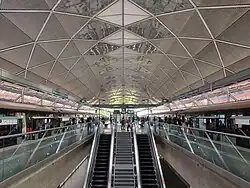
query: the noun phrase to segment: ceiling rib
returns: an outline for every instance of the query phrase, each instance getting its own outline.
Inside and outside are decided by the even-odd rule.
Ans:
[[[227,76],[224,63],[219,50],[215,39],[210,29],[204,19],[200,12],[197,8],[197,7],[193,1],[194,0],[189,0],[189,1],[192,5],[194,8],[195,6],[195,10],[199,16],[207,30],[210,36],[213,40],[213,42],[215,46],[217,53],[221,62],[223,68],[224,76],[225,77]]]
[[[37,42],[39,38],[47,24],[49,20],[53,13],[53,12],[58,5],[61,1],[62,0],[58,0],[57,2],[52,9],[46,19],[36,38],[31,51],[29,56],[28,61],[26,65],[25,70],[24,77],[27,78],[27,72],[29,65],[31,61],[31,59],[33,55],[36,45]]]
[[[194,64],[197,70],[198,71],[204,85],[204,82],[205,84],[204,79],[198,67],[193,58],[191,54],[183,44],[175,33],[172,32],[166,25],[161,22],[158,17],[148,11],[144,9],[138,5],[134,4],[137,6],[148,13],[149,14],[154,18],[160,23],[161,23],[161,25],[167,29],[176,39],[188,54],[193,61]],[[188,88],[189,86],[186,80],[181,71],[180,69],[180,71],[181,75],[186,83],[187,85]]]

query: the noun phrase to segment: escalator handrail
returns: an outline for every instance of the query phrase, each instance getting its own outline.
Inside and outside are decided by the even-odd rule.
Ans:
[[[76,172],[81,166],[89,157],[89,155],[85,156],[84,158],[72,171],[64,180],[57,188],[61,188],[65,185],[68,180],[69,182],[69,180]]]
[[[136,129],[134,125],[133,129],[133,133],[134,145],[135,159],[136,165],[137,181],[137,188],[141,188],[142,187],[141,182],[140,166],[139,161],[139,155],[137,142],[136,133]]]
[[[89,161],[86,173],[85,182],[84,180],[83,188],[88,188],[88,186],[90,182],[89,183],[92,174],[91,171],[93,167],[95,157],[97,149],[97,146],[99,138],[99,125],[96,129],[92,145],[91,150],[90,156],[89,157]]]
[[[156,166],[158,173],[157,176],[158,174],[158,178],[161,182],[160,183],[161,188],[166,188],[164,177],[163,175],[161,166],[158,153],[155,141],[154,136],[149,124],[148,125],[148,131],[150,139],[154,157],[155,158]]]
[[[111,123],[111,132],[112,138],[111,136],[110,151],[109,165],[108,180],[108,188],[111,188],[112,182],[112,174],[113,162],[114,148],[115,132],[113,125]]]

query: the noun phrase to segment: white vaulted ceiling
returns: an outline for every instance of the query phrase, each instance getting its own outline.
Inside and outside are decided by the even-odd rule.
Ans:
[[[65,91],[81,98],[91,99],[96,98],[105,98],[112,104],[118,101],[139,103],[139,99],[148,98],[155,100],[165,97],[170,98],[176,94],[180,94],[231,75],[250,67],[250,23],[250,0],[21,0],[0,0],[0,68],[36,83],[41,83],[53,88]]]

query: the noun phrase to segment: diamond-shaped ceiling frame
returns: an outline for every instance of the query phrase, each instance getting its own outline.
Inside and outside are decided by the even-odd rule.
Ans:
[[[39,3],[30,0],[21,3],[17,0],[2,0],[0,10],[0,24],[4,26],[0,34],[0,67],[25,78],[37,83],[45,83],[54,88],[62,88],[75,95],[86,96],[90,98],[97,97],[103,88],[121,87],[124,93],[131,87],[136,88],[143,93],[145,89],[150,92],[149,98],[166,94],[171,97],[182,92],[192,89],[228,76],[250,67],[249,61],[250,53],[250,40],[248,19],[250,19],[250,0],[223,0],[219,1],[199,0],[168,0],[156,1],[150,0],[146,1],[136,0],[102,0],[98,1],[88,0],[39,0]],[[70,87],[73,82],[77,83],[77,88]],[[107,81],[103,77],[110,77],[114,78]]]
[[[146,12],[141,9],[129,1],[127,0],[118,0],[118,1],[108,8],[99,14],[97,17],[103,20],[122,26],[125,26],[130,24],[141,20],[147,18],[151,16]]]

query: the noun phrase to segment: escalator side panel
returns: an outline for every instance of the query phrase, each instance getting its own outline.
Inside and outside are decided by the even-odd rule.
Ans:
[[[93,171],[92,178],[90,186],[92,188],[106,188],[108,184],[108,179],[109,161],[110,149],[111,135],[104,134],[100,135],[100,136],[97,153],[96,156],[95,163]]]
[[[157,181],[156,173],[154,165],[153,157],[151,152],[149,140],[148,135],[140,134],[142,135],[137,135],[137,140],[140,165],[141,180],[142,184],[142,188],[158,188],[159,186],[158,182]]]

